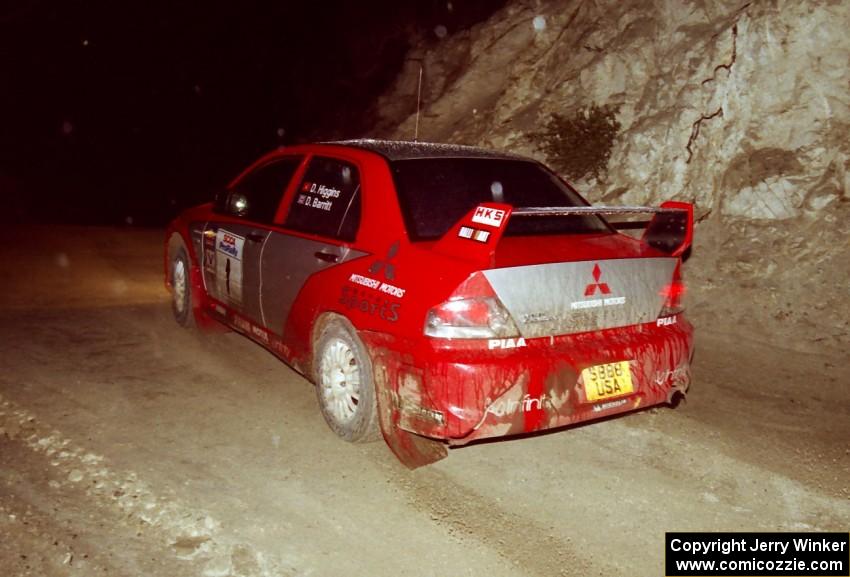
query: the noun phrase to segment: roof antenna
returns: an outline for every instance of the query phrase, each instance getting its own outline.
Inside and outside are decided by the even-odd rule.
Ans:
[[[417,91],[417,103],[416,116],[415,127],[414,142],[418,142],[418,135],[419,125],[420,111],[421,93],[422,77],[423,69],[421,61],[419,64],[418,86]]]

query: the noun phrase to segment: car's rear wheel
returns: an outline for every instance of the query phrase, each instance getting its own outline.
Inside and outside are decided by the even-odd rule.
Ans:
[[[190,266],[185,247],[179,246],[172,255],[171,270],[172,310],[176,321],[182,326],[188,328],[194,326],[194,315],[192,309],[192,293],[190,275]]]
[[[324,326],[318,339],[315,354],[314,371],[318,400],[323,415],[330,428],[339,436],[348,442],[368,442],[380,438],[377,414],[377,406],[370,359],[366,350],[353,328],[345,321],[334,319]]]

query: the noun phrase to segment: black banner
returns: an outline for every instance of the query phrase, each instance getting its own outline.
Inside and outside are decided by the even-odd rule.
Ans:
[[[723,576],[747,577],[752,576],[792,576],[815,577],[850,576],[850,535],[846,533],[666,533],[665,546],[665,576],[670,577]]]

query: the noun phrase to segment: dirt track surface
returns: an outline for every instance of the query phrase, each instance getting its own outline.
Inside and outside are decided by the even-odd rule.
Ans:
[[[173,322],[162,282],[161,232],[111,229],[7,228],[1,232],[6,285],[0,297],[0,565],[5,575],[148,575],[159,576],[372,575],[376,576],[427,575],[663,575],[663,532],[679,530],[850,530],[850,374],[845,357],[796,353],[736,339],[729,318],[698,327],[695,383],[688,403],[676,410],[656,409],[558,432],[453,449],[446,460],[416,471],[405,470],[382,443],[352,446],[337,439],[323,422],[310,384],[262,349],[235,333],[203,335],[181,329]]]

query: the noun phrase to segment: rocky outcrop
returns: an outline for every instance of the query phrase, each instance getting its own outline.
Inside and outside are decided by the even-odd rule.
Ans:
[[[418,69],[422,64],[424,81],[419,139],[477,144],[520,152],[543,160],[539,134],[552,112],[565,113],[592,104],[617,106],[621,129],[605,173],[577,184],[592,201],[615,204],[654,204],[672,198],[694,201],[700,221],[691,272],[694,301],[710,319],[714,301],[721,300],[741,326],[772,340],[805,331],[805,342],[843,346],[850,341],[850,249],[845,232],[850,214],[850,3],[838,1],[610,0],[555,0],[512,2],[486,22],[447,39],[414,49],[393,90],[378,104],[383,116],[378,130],[388,137],[409,138],[414,134]]]

